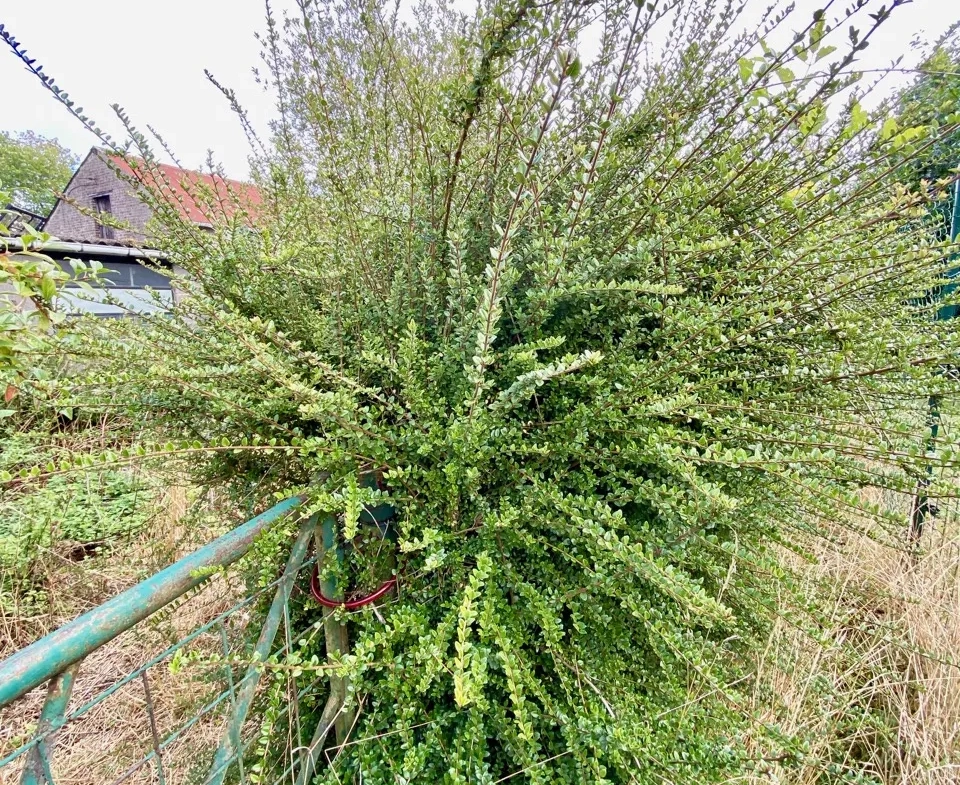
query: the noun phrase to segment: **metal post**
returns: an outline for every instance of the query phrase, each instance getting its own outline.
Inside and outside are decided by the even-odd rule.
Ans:
[[[257,685],[263,668],[262,664],[270,655],[279,625],[316,526],[316,517],[312,516],[303,523],[295,542],[254,650],[254,663],[250,665],[237,690],[234,708],[216,754],[208,778],[204,781],[209,785],[221,785],[232,762],[242,754],[241,732],[256,691]]]
[[[21,785],[40,785],[44,783],[54,785],[53,777],[49,766],[57,730],[62,722],[71,695],[77,672],[80,665],[75,663],[49,681],[47,696],[43,705],[36,733],[39,742],[30,750],[21,778]]]
[[[960,234],[960,178],[954,185],[954,200],[951,223],[951,241],[955,242]]]
[[[933,481],[933,468],[932,461],[938,435],[940,419],[939,411],[940,397],[936,395],[931,395],[928,400],[928,425],[930,429],[930,435],[927,446],[927,454],[928,458],[925,476],[919,480],[911,514],[910,538],[913,543],[917,543],[922,537],[927,517],[935,517],[938,512],[937,506],[931,503],[927,491]]]
[[[343,712],[346,695],[346,681],[331,668],[329,676],[330,693],[308,747],[301,754],[301,768],[296,779],[296,785],[308,785],[312,778],[330,730],[335,727],[338,742],[342,744],[344,740],[340,736],[344,729]],[[335,534],[335,518],[327,516],[315,533],[315,548],[317,556],[317,569],[323,574],[322,587],[324,595],[333,599],[342,598],[335,578],[323,569],[323,561],[327,554],[333,553],[339,562],[343,560],[342,550],[336,547]],[[339,665],[340,657],[349,650],[349,646],[346,627],[335,618],[336,610],[323,606],[322,610],[328,666]]]
[[[325,639],[329,665],[338,663],[343,654],[349,652],[349,639],[347,627],[335,618],[335,611],[329,608],[324,608]],[[353,712],[346,709],[348,686],[348,681],[331,670],[330,675],[331,695],[338,695],[341,706],[335,721],[335,730],[338,743],[343,744],[353,723]],[[335,534],[335,521],[333,517],[328,517],[323,520],[322,531],[322,541],[323,551],[318,550],[318,560],[326,553],[335,552],[338,562],[343,560],[342,550],[336,547]],[[322,583],[325,596],[335,599],[342,599],[342,590],[338,587],[336,578],[328,574]]]

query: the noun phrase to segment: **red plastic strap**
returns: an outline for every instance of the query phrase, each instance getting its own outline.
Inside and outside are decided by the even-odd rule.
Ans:
[[[323,595],[319,580],[319,565],[315,565],[311,578],[310,590],[313,596],[321,605],[331,608],[338,608],[342,607],[348,610],[355,610],[377,601],[387,594],[391,589],[397,585],[397,578],[393,577],[384,582],[379,588],[369,595],[347,602],[329,599]]]

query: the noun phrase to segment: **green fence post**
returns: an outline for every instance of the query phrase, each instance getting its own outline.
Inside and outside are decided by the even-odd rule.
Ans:
[[[951,240],[956,241],[960,235],[960,179],[955,183],[954,190],[954,200],[951,224]]]
[[[29,751],[21,779],[21,785],[39,785],[43,783],[54,785],[50,764],[57,729],[62,723],[80,663],[75,663],[49,681],[47,695],[43,705],[36,733],[39,742]]]
[[[335,727],[339,742],[344,741],[340,737],[344,723],[343,711],[346,699],[347,685],[344,679],[332,669],[328,673],[330,693],[308,747],[302,752],[301,767],[296,780],[296,785],[308,785],[314,773],[327,737],[331,729]],[[341,656],[349,650],[346,626],[336,619],[336,609],[322,607],[326,651],[328,667],[338,665]],[[315,548],[317,556],[317,569],[323,571],[323,561],[327,554],[334,553],[338,561],[342,560],[342,551],[336,547],[335,520],[332,516],[327,516],[315,532]],[[334,599],[340,599],[341,595],[336,579],[328,573],[321,579],[324,596]]]
[[[255,694],[264,663],[270,655],[283,613],[311,540],[316,523],[316,516],[311,516],[302,525],[293,546],[283,574],[254,650],[254,659],[240,683],[231,717],[216,754],[208,778],[204,781],[210,785],[221,785],[233,760],[242,754],[241,732]]]

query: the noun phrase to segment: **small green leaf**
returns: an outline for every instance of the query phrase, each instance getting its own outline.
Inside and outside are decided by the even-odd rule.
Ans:
[[[850,124],[851,130],[855,133],[859,132],[869,124],[869,117],[867,113],[862,107],[859,102],[855,100],[851,107],[851,111]]]
[[[819,62],[832,54],[837,50],[836,46],[829,45],[823,47],[818,50],[815,60],[815,62]]]
[[[796,79],[795,73],[789,68],[784,66],[777,69],[776,72],[779,79],[785,84],[789,84],[795,81]]]
[[[55,281],[49,276],[44,276],[41,280],[41,294],[44,299],[51,302],[56,296],[57,290]]]

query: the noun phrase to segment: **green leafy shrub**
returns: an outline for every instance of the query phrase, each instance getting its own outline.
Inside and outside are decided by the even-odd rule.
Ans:
[[[957,169],[960,165],[960,133],[956,126],[960,116],[960,46],[955,42],[960,25],[958,21],[925,53],[913,83],[899,93],[896,104],[898,125],[905,129],[914,128],[928,130],[929,142],[919,154],[909,156],[902,175],[903,179],[915,188],[943,189],[950,192]],[[935,213],[939,213],[941,236],[949,238],[951,218],[950,203],[953,199],[941,200]]]
[[[771,11],[757,31],[739,34],[739,10],[709,2],[520,2],[486,4],[475,19],[429,3],[408,24],[377,2],[301,4],[302,15],[268,22],[264,51],[281,113],[266,143],[254,138],[256,174],[266,199],[255,215],[233,210],[206,233],[184,223],[168,203],[148,140],[132,127],[136,181],[167,227],[163,250],[184,270],[184,296],[171,317],[82,326],[71,348],[90,370],[59,393],[124,409],[168,463],[200,482],[286,493],[308,488],[312,508],[342,512],[341,539],[354,519],[358,475],[377,475],[383,488],[362,493],[364,504],[387,498],[397,508],[399,592],[382,608],[348,615],[352,650],[341,664],[359,720],[351,743],[319,777],[323,782],[721,782],[791,746],[773,727],[754,721],[739,690],[751,680],[746,653],[763,637],[777,594],[791,585],[777,555],[798,531],[815,532],[824,516],[857,528],[866,516],[895,527],[906,523],[862,500],[865,486],[910,494],[928,461],[952,465],[956,455],[945,441],[923,454],[923,409],[930,392],[950,393],[958,339],[918,303],[938,283],[943,253],[918,226],[922,199],[894,182],[907,139],[862,109],[850,67],[892,9],[861,2],[849,20],[797,19]],[[575,53],[587,38],[599,44],[593,57]],[[216,214],[216,197],[199,189],[196,196]],[[297,656],[325,655],[318,640]]]

